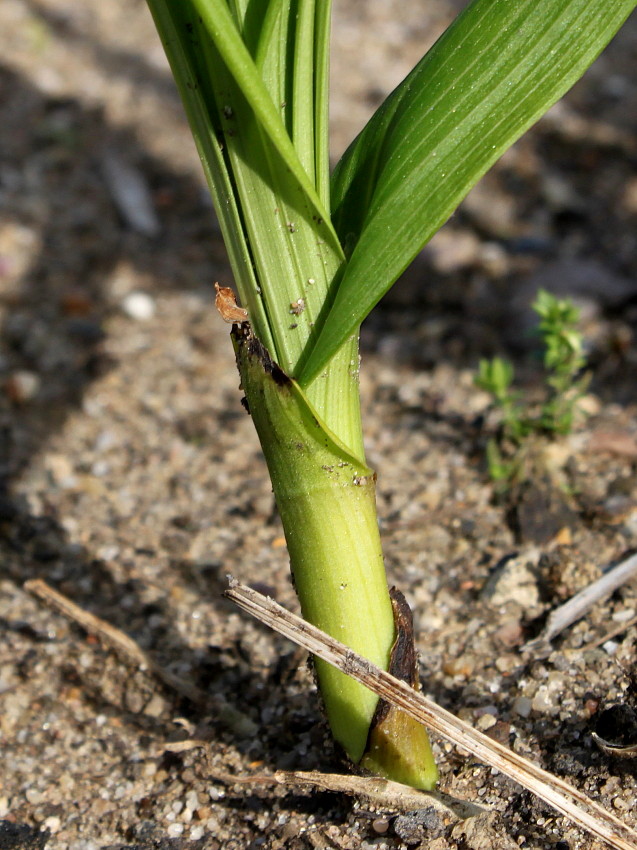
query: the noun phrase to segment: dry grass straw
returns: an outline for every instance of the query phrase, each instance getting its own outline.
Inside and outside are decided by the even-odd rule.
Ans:
[[[226,595],[244,610],[302,647],[365,685],[385,700],[401,709],[454,744],[470,752],[480,761],[500,771],[534,794],[576,824],[619,850],[634,850],[637,846],[637,833],[574,787],[474,729],[406,684],[380,669],[342,644],[261,594],[232,580]]]

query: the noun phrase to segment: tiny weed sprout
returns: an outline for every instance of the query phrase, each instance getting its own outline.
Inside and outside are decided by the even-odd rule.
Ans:
[[[285,534],[296,588],[305,618],[380,667],[390,670],[417,687],[411,620],[403,599],[388,590],[376,513],[375,476],[365,461],[358,387],[358,334],[361,323],[471,188],[505,150],[583,74],[633,10],[636,0],[473,0],[381,106],[330,173],[328,127],[330,0],[148,0],[193,132],[227,248],[240,308],[226,286],[218,289],[220,312],[230,323],[242,388],[265,456]],[[425,729],[340,671],[316,661],[318,682],[333,735],[353,762],[373,772],[426,790],[436,785],[437,773]]]
[[[540,419],[540,427],[548,433],[567,434],[572,428],[577,403],[586,390],[590,377],[585,374],[577,378],[587,364],[583,352],[583,338],[577,327],[579,312],[569,299],[558,299],[541,289],[532,307],[540,318],[538,329],[545,347],[544,362],[546,373],[546,382],[549,389],[546,399],[541,408]]]
[[[569,299],[560,299],[541,289],[532,306],[539,318],[537,330],[544,349],[545,389],[543,400],[538,404],[523,398],[522,394],[513,390],[514,370],[510,363],[497,357],[490,360],[481,360],[475,384],[493,396],[494,404],[501,412],[502,422],[498,439],[490,439],[487,445],[487,462],[491,478],[506,485],[516,480],[524,468],[524,460],[534,438],[551,437],[568,434],[572,429],[579,401],[586,391],[590,376],[583,371],[587,362],[583,353],[583,338],[578,328],[579,312]]]

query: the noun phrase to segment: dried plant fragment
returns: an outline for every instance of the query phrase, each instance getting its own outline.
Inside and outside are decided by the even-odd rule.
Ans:
[[[559,777],[553,775],[470,726],[418,692],[409,684],[380,669],[369,661],[304,620],[292,614],[273,601],[229,578],[230,587],[224,595],[233,600],[245,611],[314,654],[361,682],[385,700],[409,713],[413,717],[458,746],[468,749],[476,758],[508,776],[577,824],[618,850],[634,850],[637,846],[637,833],[611,812],[607,811],[581,791]]]
[[[592,733],[593,740],[602,751],[608,755],[623,758],[637,758],[637,710],[630,702],[612,705],[605,709],[597,720],[596,731]],[[630,701],[634,698],[629,691],[627,696]]]
[[[243,308],[238,306],[236,302],[236,296],[233,290],[229,287],[223,287],[216,283],[215,284],[216,295],[215,300],[215,305],[219,313],[224,321],[231,324],[244,322],[248,320],[248,312]]]
[[[259,774],[248,776],[239,776],[223,773],[211,773],[210,778],[227,785],[284,785],[290,787],[308,786],[327,791],[355,796],[375,808],[398,812],[404,812],[433,809],[447,822],[461,821],[488,812],[479,804],[459,799],[440,791],[427,792],[417,790],[393,781],[373,776],[358,776],[322,773],[317,771],[276,771],[273,775]]]
[[[405,784],[417,786],[420,765],[432,758],[428,737],[418,734],[422,727],[414,718],[381,698],[378,704],[370,728],[366,752],[359,765],[375,774],[386,777],[399,776]],[[389,671],[392,675],[419,691],[418,673],[414,640],[412,615],[404,595],[394,586],[390,591],[396,629],[396,639],[391,652]],[[410,740],[409,759],[405,750],[398,744],[402,740]]]

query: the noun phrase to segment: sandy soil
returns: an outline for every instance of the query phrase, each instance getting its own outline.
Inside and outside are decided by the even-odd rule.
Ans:
[[[213,310],[213,281],[230,282],[228,266],[185,122],[144,3],[119,0],[88,6],[78,0],[2,0],[0,15],[0,677],[0,847],[56,850],[266,848],[547,848],[591,850],[600,846],[508,781],[437,739],[443,789],[491,808],[494,817],[475,829],[373,812],[362,802],[328,792],[222,784],[220,774],[270,774],[276,769],[345,770],[329,738],[303,654],[237,612],[221,595],[227,572],[259,586],[296,611],[278,517],[252,423],[242,408],[227,330]],[[635,393],[637,306],[637,20],[633,19],[581,83],[487,176],[364,327],[362,389],[368,458],[379,474],[379,507],[390,582],[402,588],[414,610],[424,690],[449,709],[571,782],[637,827],[636,764],[598,752],[589,735],[607,704],[634,705],[636,582],[629,583],[554,641],[551,653],[543,659],[521,649],[547,612],[637,547],[637,400]],[[472,379],[480,357],[502,352],[513,359],[529,393],[538,386],[527,307],[540,285],[571,296],[580,304],[593,375],[587,418],[553,453],[569,488],[567,514],[537,490],[516,517],[496,500],[485,470],[484,447],[495,423]],[[463,3],[440,0],[353,0],[336,3],[333,125],[336,154]],[[165,669],[211,695],[208,707],[191,702],[34,598],[22,585],[39,577],[81,606],[127,633]],[[150,208],[138,221],[122,214],[117,197],[122,182],[148,193]],[[183,740],[205,741],[205,747],[175,748]]]

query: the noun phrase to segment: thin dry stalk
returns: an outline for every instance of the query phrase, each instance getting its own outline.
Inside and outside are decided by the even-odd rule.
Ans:
[[[618,850],[634,850],[637,846],[637,833],[574,787],[479,732],[404,683],[378,668],[345,646],[261,594],[231,579],[230,588],[225,594],[244,610],[275,630],[368,687],[381,697],[409,714],[456,745],[467,750],[480,760],[508,776],[577,824]]]
[[[598,602],[606,598],[628,581],[637,576],[637,553],[606,572],[597,580],[593,582],[553,611],[548,618],[542,633],[535,639],[524,645],[523,649],[534,652],[542,652],[546,650],[551,640],[573,623],[580,619]]]
[[[127,662],[143,671],[148,671],[172,690],[197,705],[205,705],[210,703],[210,699],[206,693],[183,679],[173,674],[146,652],[131,638],[119,629],[82,608],[54,589],[41,579],[35,579],[25,582],[24,589],[31,593],[47,605],[79,625],[88,633],[96,636],[106,645],[121,655]]]
[[[588,650],[595,649],[625,632],[629,631],[633,626],[637,625],[637,616],[635,616],[617,626],[603,635],[588,643],[581,647],[581,652],[584,652]]]
[[[359,776],[340,774],[330,774],[314,771],[277,771],[272,774],[255,774],[248,776],[240,776],[224,773],[210,774],[210,778],[227,785],[254,786],[264,785],[307,786],[318,789],[357,797],[373,807],[406,812],[428,808],[434,809],[447,821],[457,821],[480,815],[488,811],[485,807],[461,800],[439,791],[428,792],[417,790],[396,782],[374,776]]]
[[[243,735],[254,735],[257,728],[252,720],[218,694],[210,694],[170,671],[151,654],[145,651],[130,637],[116,627],[79,606],[40,579],[25,581],[24,588],[50,607],[82,627],[86,632],[99,638],[102,643],[116,652],[129,664],[152,675],[171,691],[210,713],[217,721]],[[200,744],[196,742],[173,742],[172,747],[189,748]]]

